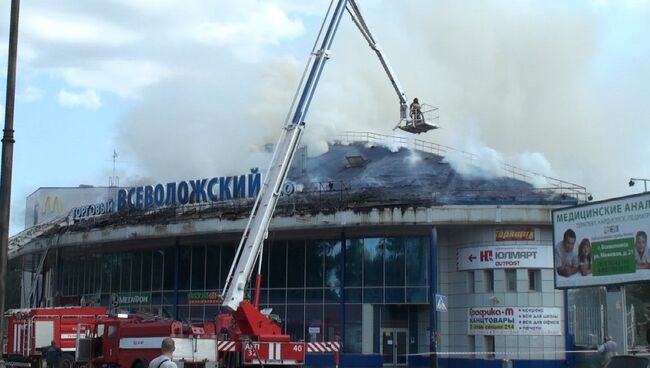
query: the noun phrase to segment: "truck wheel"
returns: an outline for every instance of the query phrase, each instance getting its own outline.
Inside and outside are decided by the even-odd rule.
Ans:
[[[66,353],[61,356],[61,358],[59,364],[59,368],[74,368],[74,357],[70,354]]]

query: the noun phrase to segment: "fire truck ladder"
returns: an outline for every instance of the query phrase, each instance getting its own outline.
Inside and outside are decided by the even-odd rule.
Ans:
[[[262,244],[268,233],[268,228],[284,182],[286,178],[303,131],[308,110],[326,61],[329,59],[329,51],[336,32],[346,6],[347,0],[339,0],[333,8],[331,3],[314,46],[309,60],[302,76],[299,87],[295,95],[279,140],[276,146],[268,171],[254,205],[242,238],[238,247],[224,287],[223,306],[233,311],[237,309],[244,298],[245,289],[252,272],[255,261],[260,258],[260,268]],[[260,279],[260,274],[258,271],[256,293],[259,289]],[[324,35],[322,32],[329,16],[329,24]],[[259,299],[256,295],[255,301],[256,305]],[[320,49],[316,49],[320,41]]]

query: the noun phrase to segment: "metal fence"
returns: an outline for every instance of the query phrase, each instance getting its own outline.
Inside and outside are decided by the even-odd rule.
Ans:
[[[392,136],[369,132],[353,132],[349,131],[336,135],[331,141],[334,143],[344,144],[367,143],[382,145],[392,148],[399,148],[403,147],[434,154],[441,156],[455,155],[467,161],[471,165],[478,166],[480,159],[478,155],[443,145],[418,139],[401,136]],[[539,187],[539,183],[543,183],[543,187],[537,189],[547,189],[557,194],[575,198],[586,203],[590,196],[585,187],[559,179],[554,178],[538,173],[520,168],[504,162],[500,162],[499,173],[501,176],[524,181]]]
[[[574,336],[574,341],[576,346],[581,346],[590,348],[594,348],[603,341],[607,330],[606,321],[605,306],[601,304],[594,306],[582,306],[572,305],[570,308],[571,322],[569,326],[570,333]],[[626,338],[628,347],[632,347],[636,345],[636,321],[634,305],[631,305],[626,311]]]

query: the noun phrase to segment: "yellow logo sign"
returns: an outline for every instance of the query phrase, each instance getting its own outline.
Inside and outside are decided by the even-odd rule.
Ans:
[[[48,196],[45,201],[42,207],[42,212],[43,214],[50,213],[59,213],[63,212],[63,207],[61,198],[57,196]]]

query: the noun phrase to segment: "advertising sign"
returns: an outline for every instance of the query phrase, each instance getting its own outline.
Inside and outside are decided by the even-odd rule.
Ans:
[[[555,286],[559,288],[608,285],[650,280],[650,248],[648,248],[647,234],[650,230],[650,193],[614,199],[553,211]]]
[[[222,304],[223,300],[219,296],[218,292],[214,291],[202,291],[200,292],[188,292],[188,298],[189,304]]]
[[[489,269],[502,268],[553,268],[552,247],[548,246],[534,245],[520,245],[498,246],[489,246],[465,248],[458,249],[457,254],[457,267],[458,271],[465,270]]]
[[[474,307],[468,309],[468,334],[473,335],[562,335],[561,328],[561,313],[560,308],[542,307]]]
[[[149,305],[151,300],[151,293],[123,293],[119,294],[115,293],[111,295],[111,304],[113,307],[124,306],[132,306]]]
[[[495,230],[495,241],[530,241],[535,240],[535,232],[534,228],[500,228]]]

